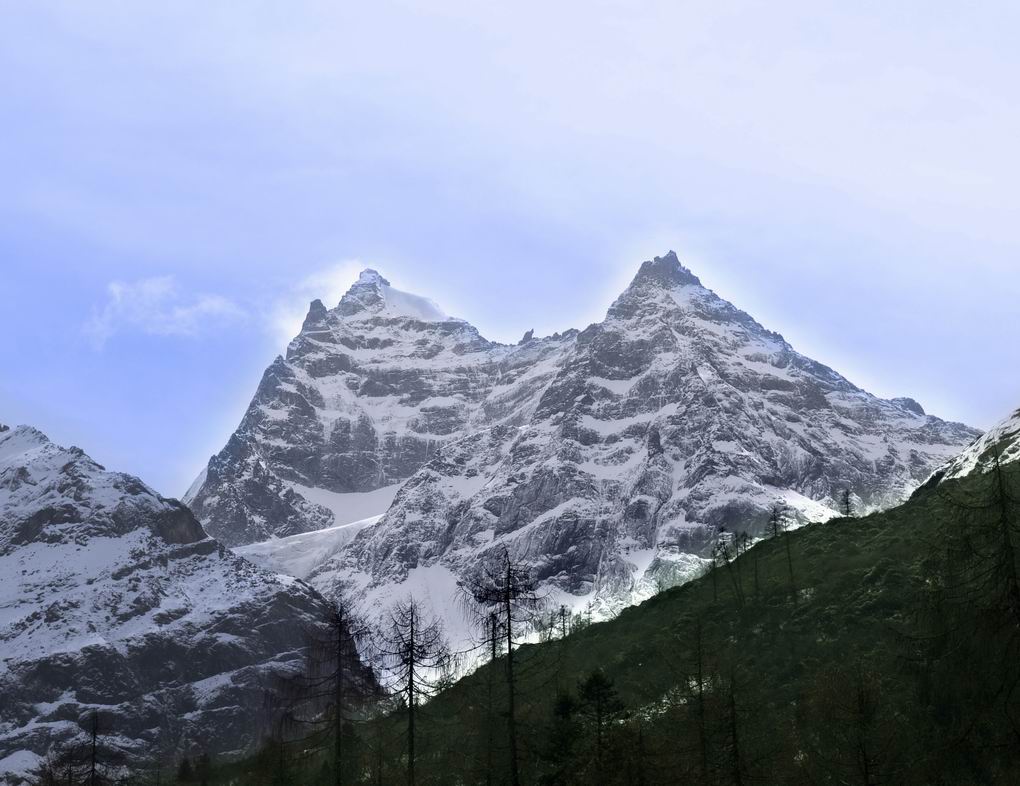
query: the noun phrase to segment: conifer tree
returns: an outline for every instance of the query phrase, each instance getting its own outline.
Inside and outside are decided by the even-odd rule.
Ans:
[[[552,719],[543,750],[543,758],[548,768],[539,779],[543,786],[560,786],[570,782],[571,772],[575,765],[576,750],[580,734],[577,717],[578,713],[578,702],[569,692],[559,691],[552,705]]]
[[[793,566],[791,545],[786,517],[787,515],[785,506],[780,503],[775,503],[770,512],[768,529],[771,539],[782,538],[785,550],[788,572],[789,588],[793,602],[797,603],[797,591]]]
[[[846,488],[841,492],[840,499],[841,509],[844,517],[849,518],[853,516],[853,506],[850,488]]]
[[[509,778],[511,786],[520,786],[519,748],[517,730],[517,687],[515,671],[515,634],[529,624],[540,603],[537,593],[537,583],[530,571],[525,565],[512,559],[509,552],[505,550],[500,560],[482,566],[478,572],[462,584],[462,589],[477,605],[483,618],[495,612],[505,639],[506,659],[505,670],[507,690],[507,738],[509,753]]]
[[[924,619],[928,627],[927,656],[943,676],[929,682],[946,723],[956,727],[949,731],[963,743],[977,736],[1000,740],[1000,744],[1020,745],[1020,500],[1012,476],[1002,464],[998,446],[992,446],[964,487],[950,482],[936,487],[942,501],[955,513],[941,530],[938,546],[930,558],[926,586],[928,590]]]
[[[744,606],[744,594],[739,562],[735,564],[737,553],[733,545],[737,542],[735,538],[731,541],[725,528],[720,528],[720,537],[715,547],[716,558],[724,567],[732,585],[734,598],[739,609]]]
[[[595,735],[595,760],[600,772],[603,766],[603,757],[606,740],[607,726],[624,709],[612,681],[600,668],[589,674],[578,686],[578,699],[580,711],[589,718],[594,728]]]
[[[407,725],[407,786],[416,786],[416,731],[417,709],[422,699],[435,693],[439,676],[450,657],[441,626],[437,620],[426,615],[421,605],[413,597],[394,605],[390,613],[390,624],[382,642],[382,654],[388,665],[394,687],[403,699]]]
[[[347,761],[345,745],[352,708],[367,698],[366,691],[361,688],[355,669],[359,663],[359,648],[368,641],[368,628],[355,614],[349,601],[341,594],[331,604],[327,614],[319,626],[309,632],[306,643],[303,668],[296,673],[278,675],[271,700],[278,705],[272,708],[279,715],[276,724],[281,742],[306,752],[316,751],[327,754],[332,761],[332,786],[343,786],[346,771],[352,769]]]

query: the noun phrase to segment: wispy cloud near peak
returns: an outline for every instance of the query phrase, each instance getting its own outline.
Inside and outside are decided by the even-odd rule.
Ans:
[[[114,281],[107,285],[107,301],[101,306],[96,306],[92,316],[84,326],[84,332],[95,349],[102,349],[110,338],[121,332],[140,332],[146,335],[196,337],[212,326],[245,318],[245,312],[234,302],[220,295],[200,293],[189,296],[181,291],[174,277],[168,275],[140,279],[132,282]]]
[[[285,345],[292,340],[299,332],[311,300],[320,298],[329,309],[336,306],[342,296],[358,278],[359,273],[366,265],[357,260],[348,260],[330,265],[303,278],[295,284],[273,304],[269,318],[269,328],[278,343]]]

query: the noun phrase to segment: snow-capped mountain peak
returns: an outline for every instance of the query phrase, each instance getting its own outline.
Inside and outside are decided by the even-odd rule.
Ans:
[[[674,251],[671,250],[661,257],[656,257],[643,263],[631,284],[632,287],[648,283],[654,283],[667,288],[692,285],[701,286],[700,279],[690,270],[682,264]]]
[[[193,543],[207,537],[186,507],[173,500],[164,499],[138,479],[128,475],[108,472],[77,447],[64,448],[53,443],[41,432],[31,426],[19,426],[0,433],[0,517],[6,525],[0,529],[0,555],[33,542],[73,542],[84,537],[119,537],[144,522],[154,534],[171,545]]]
[[[313,537],[315,553],[335,552],[315,569],[302,562],[302,574],[325,593],[342,584],[366,603],[368,617],[385,618],[385,603],[409,591],[426,592],[452,626],[444,592],[489,555],[507,551],[529,564],[551,595],[568,604],[592,602],[609,611],[695,572],[720,530],[759,532],[771,505],[781,500],[802,520],[836,516],[841,491],[851,488],[860,511],[900,502],[939,465],[978,435],[975,430],[925,415],[913,402],[878,400],[826,366],[798,353],[780,336],[710,290],[672,252],[645,262],[602,320],[582,331],[538,339],[530,333],[515,347],[489,343],[467,322],[408,319],[385,279],[368,271],[332,312],[314,305],[309,328],[269,370],[243,423],[223,452],[211,460],[205,480],[189,500],[210,531],[235,545],[343,525],[381,514],[383,518],[342,541]],[[278,566],[287,562],[274,543],[249,554]],[[365,508],[366,493],[381,507]]]
[[[395,317],[405,317],[426,322],[442,322],[450,319],[434,302],[426,298],[394,288],[387,279],[375,270],[370,268],[362,271],[358,279],[343,297],[337,307],[338,314],[348,318],[355,317],[366,318],[374,316]]]

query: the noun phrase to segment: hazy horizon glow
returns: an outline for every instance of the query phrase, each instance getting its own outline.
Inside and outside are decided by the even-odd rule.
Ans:
[[[493,340],[516,341],[528,328],[545,335],[598,321],[644,260],[673,248],[705,284],[813,357],[879,396],[914,396],[933,414],[987,428],[1020,404],[1020,347],[1009,335],[1020,299],[1015,183],[1020,181],[1020,59],[1012,40],[1020,9],[997,1],[973,9],[946,2],[882,4],[718,2],[703,9],[670,2],[521,3],[503,9],[464,2],[294,3],[177,3],[164,7],[102,0],[9,5],[0,36],[3,189],[0,193],[0,423],[29,422],[63,443],[75,443],[112,468],[135,473],[165,494],[179,495],[235,427],[266,365],[281,351],[315,296],[332,306],[362,267],[374,267],[399,288],[425,295]]]

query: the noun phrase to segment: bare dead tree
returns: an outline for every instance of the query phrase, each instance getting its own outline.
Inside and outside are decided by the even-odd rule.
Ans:
[[[896,758],[896,743],[906,731],[897,720],[898,708],[888,706],[888,686],[882,683],[882,674],[871,669],[860,659],[854,664],[834,666],[819,676],[806,701],[806,709],[812,719],[812,728],[820,743],[813,757],[819,766],[839,783],[857,782],[863,786],[903,782],[904,771]]]
[[[442,671],[449,662],[450,656],[441,625],[436,619],[428,616],[416,600],[410,598],[406,601],[395,604],[390,613],[390,624],[381,641],[381,654],[390,670],[392,684],[405,701],[407,724],[407,786],[415,786],[415,727],[418,703],[434,694]]]
[[[694,674],[695,678],[695,691],[694,696],[697,716],[699,769],[703,781],[707,782],[709,767],[709,750],[706,702],[706,688],[707,676],[705,672],[705,657],[701,617],[697,617],[695,621],[695,652],[696,662]]]
[[[789,585],[791,596],[795,605],[797,601],[797,591],[793,568],[791,544],[789,536],[786,507],[781,503],[775,503],[771,509],[769,519],[769,534],[771,538],[782,538],[784,544],[787,561]]]
[[[752,548],[753,558],[754,596],[756,603],[760,598],[759,558],[760,554],[760,549],[755,549],[753,545],[745,548],[745,553],[748,548]]]
[[[713,546],[709,571],[712,582],[713,598],[713,603],[718,603],[718,577],[717,570],[721,558],[719,551],[720,544],[717,541]]]
[[[507,716],[510,780],[511,786],[519,786],[520,782],[516,720],[516,697],[517,689],[514,668],[515,634],[528,624],[541,603],[537,590],[537,582],[526,565],[512,559],[505,549],[501,559],[484,565],[476,574],[463,582],[461,588],[477,605],[479,619],[491,619],[490,615],[495,615],[505,639],[506,653]]]
[[[491,786],[494,772],[493,760],[495,723],[494,694],[494,670],[490,668],[487,681],[486,737],[486,786]],[[488,628],[488,639],[490,646],[490,662],[494,664],[498,657],[499,645],[501,638],[498,614],[494,611],[490,611],[487,622]]]
[[[369,641],[369,628],[354,612],[351,604],[341,594],[332,603],[322,625],[308,632],[303,669],[297,673],[278,676],[273,697],[279,702],[277,725],[282,743],[300,749],[305,756],[315,752],[331,754],[333,761],[333,784],[343,786],[345,766],[345,725],[349,722],[353,708],[367,697],[356,670],[359,664],[359,649]]]
[[[720,539],[716,542],[715,552],[716,558],[724,567],[733,587],[734,596],[738,609],[744,607],[744,592],[740,566],[736,559],[739,554],[736,545],[739,541],[735,538],[731,539],[725,529],[720,529]]]

